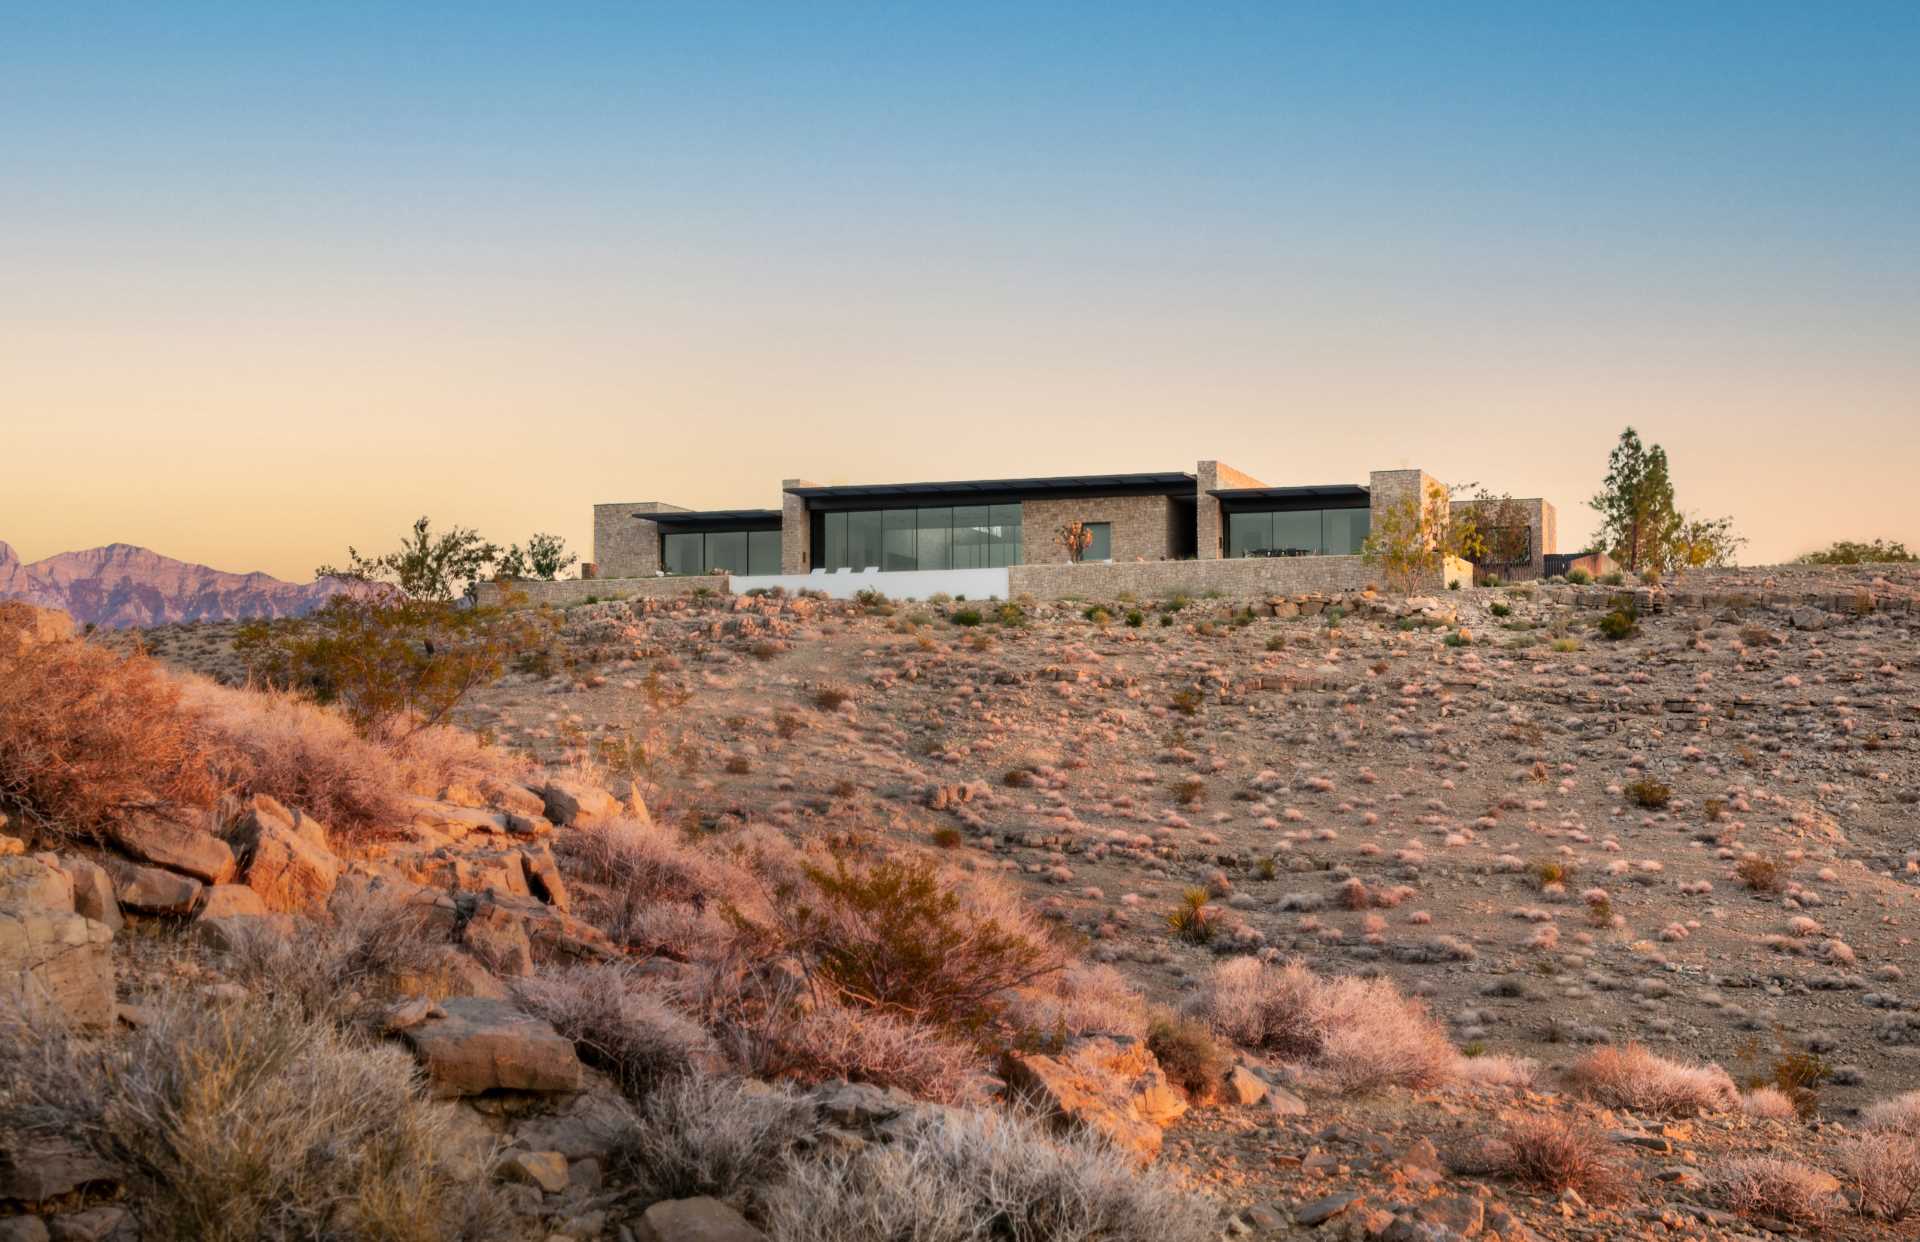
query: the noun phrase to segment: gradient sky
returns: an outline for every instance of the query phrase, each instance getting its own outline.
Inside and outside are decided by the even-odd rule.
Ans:
[[[594,500],[776,507],[780,478],[875,481],[1178,468],[1215,456],[1275,484],[1362,481],[1370,469],[1410,465],[1558,504],[1563,549],[1584,539],[1609,445],[1627,422],[1668,448],[1682,505],[1737,518],[1752,562],[1782,559],[1839,536],[1920,539],[1920,7],[1898,2],[1037,4],[622,3],[76,3],[0,5],[0,533],[26,558],[118,540],[218,566],[302,578],[350,544],[385,550],[420,512],[507,540],[550,529],[587,551]]]

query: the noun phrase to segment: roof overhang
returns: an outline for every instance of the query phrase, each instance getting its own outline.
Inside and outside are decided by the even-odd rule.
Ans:
[[[1363,502],[1369,500],[1370,492],[1366,486],[1354,484],[1224,489],[1213,489],[1208,494],[1224,502],[1297,501],[1318,500],[1342,500],[1350,502]]]
[[[634,513],[633,517],[652,522],[661,527],[682,530],[730,530],[779,529],[782,523],[782,511],[770,509],[736,509],[730,510],[655,512]]]
[[[868,507],[891,500],[908,503],[930,503],[945,499],[955,503],[986,503],[1055,497],[1135,495],[1192,495],[1197,482],[1192,474],[1183,472],[1153,472],[882,484],[862,484],[789,487],[786,493],[803,497],[815,507]]]

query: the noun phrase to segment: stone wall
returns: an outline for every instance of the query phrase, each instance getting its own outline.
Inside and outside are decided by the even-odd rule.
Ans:
[[[1027,594],[1039,599],[1077,598],[1110,599],[1124,592],[1143,598],[1184,594],[1194,598],[1216,593],[1233,599],[1359,590],[1383,583],[1379,571],[1356,556],[1262,558],[1070,564],[1028,564],[1009,567],[1009,589],[1015,597]]]
[[[1208,493],[1216,489],[1254,488],[1268,486],[1262,481],[1217,461],[1199,461],[1196,471],[1196,554],[1199,559],[1220,559],[1225,553],[1224,526],[1220,502]]]
[[[520,603],[561,607],[585,603],[590,598],[601,601],[646,598],[666,598],[694,594],[702,589],[718,593],[730,593],[730,578],[723,575],[626,578],[575,579],[556,581],[518,581],[508,584]],[[487,582],[477,586],[478,601],[483,605],[494,606],[504,602],[502,584]]]
[[[1532,552],[1531,561],[1527,564],[1493,568],[1508,581],[1538,579],[1546,576],[1545,556],[1557,553],[1557,510],[1542,498],[1516,499],[1513,503],[1524,511],[1528,523]],[[1473,508],[1476,502],[1472,500],[1455,500],[1450,507],[1454,513]]]
[[[804,497],[791,494],[788,488],[816,486],[805,479],[782,480],[781,574],[805,574],[811,571],[811,527],[809,507]]]
[[[1069,558],[1057,538],[1058,529],[1072,521],[1111,523],[1111,552],[1114,561],[1163,560],[1174,553],[1176,508],[1169,496],[1136,496],[1027,500],[1022,502],[1023,558],[1029,564],[1068,564]]]
[[[636,514],[686,511],[680,507],[657,501],[645,501],[594,505],[594,563],[601,578],[639,578],[653,575],[660,570],[661,541],[658,525]]]

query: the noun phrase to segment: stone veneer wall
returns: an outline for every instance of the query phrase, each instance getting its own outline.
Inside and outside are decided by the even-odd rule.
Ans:
[[[781,530],[782,574],[802,574],[810,572],[811,538],[810,513],[806,498],[791,494],[787,489],[815,485],[806,480],[797,478],[782,480],[782,526]]]
[[[1143,598],[1179,593],[1194,597],[1216,594],[1237,598],[1360,590],[1384,582],[1378,570],[1355,556],[1326,556],[1071,564],[1025,564],[1008,568],[1013,596],[1030,595],[1038,599],[1078,598],[1109,599],[1125,591]]]
[[[585,603],[589,597],[602,601],[645,598],[667,598],[694,594],[702,590],[722,594],[730,593],[730,577],[721,575],[626,578],[575,579],[555,581],[521,580],[511,584],[512,592],[523,597],[526,604],[562,607]],[[503,584],[489,582],[478,584],[477,591],[479,604],[491,606],[503,603]]]
[[[1224,523],[1219,501],[1208,493],[1215,489],[1254,488],[1268,486],[1262,481],[1217,461],[1199,461],[1196,471],[1196,556],[1204,560],[1221,558],[1225,555]]]
[[[1111,550],[1114,561],[1163,560],[1173,554],[1175,507],[1169,496],[1134,496],[1027,500],[1022,502],[1023,558],[1029,564],[1069,564],[1066,552],[1057,539],[1058,530],[1071,521],[1111,523]]]
[[[634,515],[643,513],[684,512],[680,507],[656,501],[645,501],[594,505],[594,563],[601,578],[638,578],[653,575],[660,570],[661,543],[658,524]]]
[[[1540,498],[1515,500],[1527,515],[1533,554],[1531,563],[1497,570],[1511,581],[1545,578],[1545,556],[1557,553],[1557,512],[1552,505]],[[1475,504],[1472,500],[1452,501],[1452,511],[1456,513]]]

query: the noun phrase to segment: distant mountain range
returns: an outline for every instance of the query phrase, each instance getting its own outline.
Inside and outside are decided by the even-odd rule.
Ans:
[[[333,596],[365,590],[363,585],[342,579],[323,579],[307,584],[288,583],[263,573],[236,574],[170,558],[140,547],[120,543],[58,555],[23,564],[10,546],[0,541],[0,599],[19,599],[38,606],[63,609],[79,623],[114,628],[151,626],[184,621],[300,616],[324,606]]]

